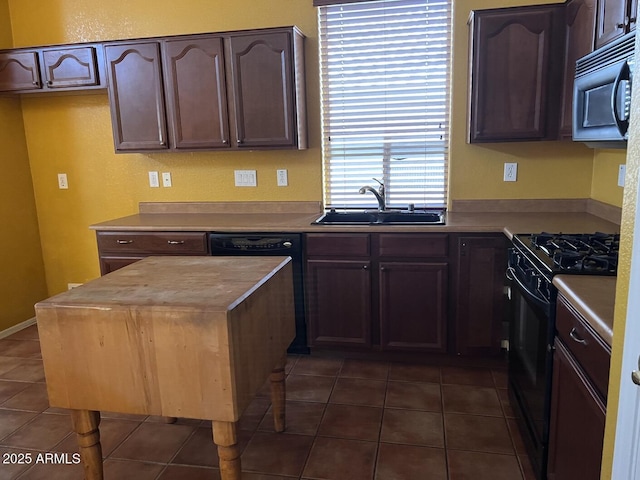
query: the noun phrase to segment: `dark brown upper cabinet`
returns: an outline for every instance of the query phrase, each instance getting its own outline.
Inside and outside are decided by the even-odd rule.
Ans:
[[[562,139],[572,139],[573,90],[575,73],[575,64],[578,59],[592,52],[594,48],[595,36],[596,0],[570,0],[566,3],[565,14],[566,27],[565,48],[565,55],[563,80],[562,106],[560,124],[560,135]]]
[[[295,30],[235,35],[230,39],[231,61],[231,72],[234,100],[234,114],[236,134],[236,143],[239,148],[272,147],[277,148],[293,147],[306,149],[306,132],[304,123],[304,76],[302,70],[302,61],[295,61],[302,56],[302,36]]]
[[[116,152],[137,151],[164,150],[168,148],[166,120],[160,53],[160,44],[156,41],[137,42],[110,44],[105,45],[105,54],[109,84],[108,88],[115,148]]]
[[[618,38],[635,29],[636,24],[637,0],[597,0],[597,9],[596,32],[595,47],[598,48]]]
[[[295,27],[262,30],[157,38],[134,42],[117,42],[105,46],[116,152],[183,150],[307,148],[304,77],[303,36]]]
[[[168,121],[171,143],[177,149],[194,149],[227,148],[230,143],[223,48],[223,38],[214,36],[196,36],[188,38],[165,40],[162,49],[168,112]]]
[[[37,51],[23,51],[19,52],[4,52],[0,53],[0,91],[7,92],[14,92],[28,90],[39,90],[41,86]]]
[[[102,48],[98,45],[65,45],[67,46],[49,47],[26,50],[13,50],[0,53],[0,91],[15,93],[45,92],[49,91],[97,89],[106,88],[102,72],[103,62]]]
[[[42,75],[46,88],[55,89],[62,89],[101,86],[99,70],[99,65],[102,61],[102,49],[91,46],[80,46],[76,47],[52,48],[42,50],[41,55],[43,68]]]
[[[564,4],[550,4],[552,5],[505,8],[473,11],[470,20],[470,42],[469,143],[550,140],[557,139],[560,113],[563,44],[564,38]]]

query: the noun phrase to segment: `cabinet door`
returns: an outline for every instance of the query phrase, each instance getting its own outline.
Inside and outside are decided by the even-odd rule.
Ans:
[[[90,86],[94,86],[99,84],[99,79],[97,65],[97,56],[95,47],[63,47],[65,48],[47,49],[42,52],[43,64],[43,75],[47,87],[51,89]]]
[[[311,346],[371,346],[371,281],[370,262],[365,260],[307,260],[307,290],[309,333],[309,342]]]
[[[561,65],[561,44],[553,43],[564,38],[561,12],[557,7],[524,7],[475,12],[472,24],[472,45],[469,142],[486,142],[553,139],[557,136]]]
[[[0,91],[36,90],[41,88],[37,52],[9,52],[5,53],[0,53]]]
[[[625,34],[627,31],[628,18],[627,17],[627,11],[628,3],[624,0],[598,0],[597,5],[597,14],[596,35],[595,46],[598,48]]]
[[[605,407],[561,341],[556,340],[556,350],[554,355],[549,445],[548,480],[600,480],[601,461],[606,411]]]
[[[595,37],[596,0],[570,0],[566,5],[566,29],[564,75],[560,133],[562,138],[572,139],[573,90],[575,71],[575,61],[594,50]]]
[[[388,350],[414,350],[438,352],[446,352],[446,332],[448,295],[447,282],[447,272],[448,268],[446,263],[380,262],[380,305],[381,347]]]
[[[165,71],[165,83],[166,87],[169,124],[173,146],[177,149],[193,149],[229,147],[229,133],[222,38],[210,37],[194,37],[189,39],[167,40],[163,45],[163,63]]]
[[[479,237],[463,236],[458,239],[458,265],[455,297],[456,353],[460,355],[470,355],[477,354],[492,355],[500,353],[502,326],[504,315],[504,295],[503,291],[507,256],[505,236],[501,235],[494,237]]]
[[[290,32],[276,32],[231,37],[232,77],[234,95],[234,108],[238,147],[245,148],[258,147],[283,147],[296,145],[296,128],[294,86],[292,60],[292,41]]]
[[[113,44],[105,46],[105,53],[109,83],[108,87],[115,147],[116,152],[133,151],[163,150],[168,148],[165,109],[159,46],[157,42]]]

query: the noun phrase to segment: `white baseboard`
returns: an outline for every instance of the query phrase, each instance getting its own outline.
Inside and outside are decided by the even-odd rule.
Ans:
[[[32,318],[11,327],[0,332],[0,339],[7,337],[32,325],[36,323],[36,317],[32,317]]]

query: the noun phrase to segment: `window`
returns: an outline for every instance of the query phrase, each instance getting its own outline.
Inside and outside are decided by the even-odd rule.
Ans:
[[[387,206],[446,206],[449,121],[449,89],[451,14],[451,0],[380,0],[319,6],[321,89],[323,125],[324,201],[329,207],[363,207],[378,206],[373,194],[361,195],[357,191],[364,185],[377,186],[374,178],[384,182],[387,196]],[[335,2],[316,0],[318,4]]]

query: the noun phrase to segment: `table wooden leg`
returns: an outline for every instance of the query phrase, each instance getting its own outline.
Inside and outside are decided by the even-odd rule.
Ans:
[[[241,480],[241,471],[240,450],[237,444],[236,424],[232,422],[212,421],[213,435],[213,442],[217,445],[218,451],[221,480]]]
[[[87,410],[71,410],[71,416],[73,429],[77,436],[77,441],[80,448],[80,457],[83,465],[86,480],[103,480],[103,469],[102,452],[100,440],[99,426],[100,420],[100,412]]]
[[[286,362],[286,356],[284,356],[272,371],[270,375],[270,386],[272,407],[274,419],[274,428],[276,432],[283,432],[285,429],[285,403],[286,397],[285,374],[284,369]]]

